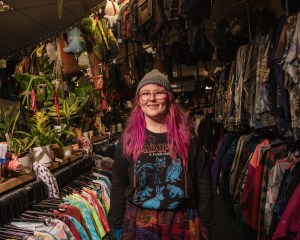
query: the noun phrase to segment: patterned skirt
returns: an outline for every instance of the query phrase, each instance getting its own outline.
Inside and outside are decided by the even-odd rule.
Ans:
[[[122,227],[121,236],[121,240],[168,240],[201,240],[201,225],[198,210],[194,208],[190,208],[182,207],[175,210],[160,210],[144,209],[132,204],[127,202],[126,208],[126,212],[124,218],[124,223]]]

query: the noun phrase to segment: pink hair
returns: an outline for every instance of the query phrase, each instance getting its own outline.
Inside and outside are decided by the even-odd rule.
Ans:
[[[170,156],[174,159],[179,155],[183,160],[184,169],[186,168],[188,159],[188,151],[190,138],[192,137],[192,133],[191,129],[192,125],[192,121],[188,118],[183,109],[179,104],[175,102],[174,96],[168,92],[167,100],[169,107],[168,115],[165,120],[168,130],[167,134],[168,142],[168,146],[170,150]],[[136,161],[143,149],[144,144],[146,139],[146,135],[145,131],[146,125],[144,115],[139,105],[139,100],[137,97],[134,102],[134,106],[132,111],[129,117],[123,138],[123,142],[124,156],[128,158],[128,157],[132,156],[134,161]]]

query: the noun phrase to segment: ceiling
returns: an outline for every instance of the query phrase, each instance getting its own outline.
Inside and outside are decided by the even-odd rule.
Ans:
[[[61,20],[58,16],[57,0],[4,0],[3,2],[8,5],[13,9],[8,11],[0,12],[0,57],[6,57],[19,51],[22,49],[32,46],[41,41],[46,40],[47,37],[50,37],[69,27],[77,21],[90,14],[92,9],[100,5],[105,0],[63,0],[63,11]]]
[[[78,21],[90,14],[92,10],[99,6],[103,6],[106,0],[63,0],[63,11],[61,20],[58,17],[58,13],[57,2],[60,0],[3,0],[2,2],[9,5],[13,9],[8,11],[0,12],[0,58],[4,58],[8,59],[28,47],[33,47],[41,41],[45,41],[48,37],[56,36],[64,30],[73,25]],[[267,3],[271,5],[275,2],[279,2],[281,0],[214,0],[214,3],[211,16],[214,19],[226,16],[230,18],[239,17],[247,19],[247,4],[253,6],[258,4]]]

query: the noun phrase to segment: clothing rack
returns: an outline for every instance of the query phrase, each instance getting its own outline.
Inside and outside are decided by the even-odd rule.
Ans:
[[[45,185],[41,180],[37,179],[33,181],[24,185],[22,185],[17,188],[5,193],[0,196],[0,226],[1,226],[7,223],[12,219],[17,217],[25,211],[30,209],[35,204],[39,202],[48,197],[48,193]],[[94,164],[91,157],[83,157],[69,164],[55,170],[51,173],[56,177],[56,179],[60,190],[67,184],[85,172],[92,168]]]

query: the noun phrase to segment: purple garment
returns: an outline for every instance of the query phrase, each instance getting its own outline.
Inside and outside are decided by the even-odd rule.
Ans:
[[[223,154],[224,156],[224,151],[226,147],[228,140],[229,142],[230,136],[229,134],[225,134],[220,143],[220,146],[216,153],[216,156],[213,162],[211,169],[212,177],[212,181],[214,185],[217,185],[218,183],[219,174],[220,170],[220,165]]]
[[[296,189],[295,189],[293,194],[287,205],[285,210],[279,222],[276,230],[273,235],[272,240],[284,240],[286,239],[291,240],[295,240],[300,239],[300,207],[299,203],[300,195],[300,185],[299,183]]]

